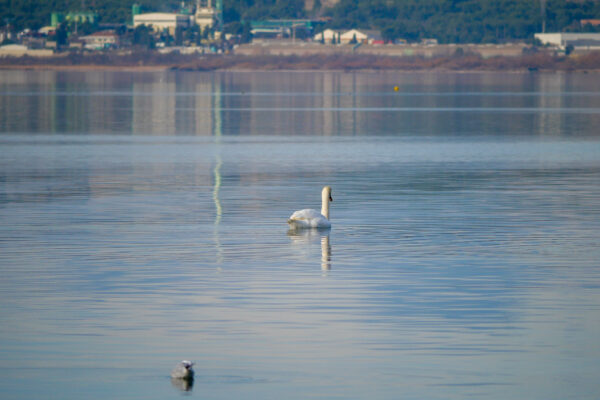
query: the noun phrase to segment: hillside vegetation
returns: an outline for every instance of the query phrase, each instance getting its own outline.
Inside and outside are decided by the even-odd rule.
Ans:
[[[536,0],[361,0],[343,0],[328,12],[335,27],[357,26],[361,28],[373,28],[381,30],[384,37],[389,39],[398,38],[415,41],[425,38],[436,38],[441,43],[495,43],[518,40],[532,40],[535,32],[541,32],[544,21],[548,32],[595,30],[591,25],[581,27],[580,20],[600,18],[600,1]]]
[[[274,18],[288,18],[329,17],[329,23],[323,27],[342,28],[359,28],[380,30],[386,39],[402,38],[412,42],[425,38],[435,38],[442,43],[494,43],[518,40],[532,40],[534,32],[540,32],[544,23],[548,32],[565,31],[590,31],[599,30],[589,25],[581,26],[580,19],[600,19],[600,0],[341,0],[331,8],[320,7],[324,2],[315,0],[315,10],[304,10],[304,0],[224,0],[224,21],[226,26],[235,26],[244,21]],[[101,23],[129,23],[131,19],[131,7],[133,3],[141,4],[143,11],[154,11],[177,12],[181,6],[180,0],[0,0],[0,22],[13,31],[28,28],[36,29],[50,23],[50,16],[53,11],[63,12],[85,10],[97,11]]]

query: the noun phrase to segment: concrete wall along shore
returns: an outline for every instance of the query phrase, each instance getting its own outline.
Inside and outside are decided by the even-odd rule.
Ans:
[[[50,57],[55,55],[53,50],[49,49],[28,49],[27,46],[15,44],[0,46],[0,57],[20,57],[24,56],[41,57]]]
[[[345,54],[356,54],[390,56],[419,56],[428,58],[442,56],[451,56],[458,52],[464,54],[478,54],[485,58],[500,56],[520,56],[528,46],[524,43],[504,44],[499,45],[491,44],[476,45],[472,44],[448,44],[430,45],[414,44],[392,45],[336,45],[311,42],[299,42],[276,40],[267,40],[259,41],[255,40],[253,43],[240,45],[235,50],[235,54],[246,55],[280,55],[289,56],[294,55],[299,56]]]

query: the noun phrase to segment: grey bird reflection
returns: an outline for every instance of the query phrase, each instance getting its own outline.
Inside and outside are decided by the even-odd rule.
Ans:
[[[330,230],[302,229],[292,229],[287,230],[287,234],[290,238],[293,246],[302,251],[298,253],[302,258],[306,258],[310,257],[310,245],[319,241],[321,246],[321,270],[326,271],[331,270],[331,247],[329,234]]]
[[[193,379],[189,380],[173,378],[171,378],[171,382],[172,386],[179,390],[184,392],[188,392],[192,391],[194,383]]]

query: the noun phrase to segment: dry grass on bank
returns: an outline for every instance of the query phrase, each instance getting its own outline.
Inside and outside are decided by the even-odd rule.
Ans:
[[[519,57],[495,57],[486,59],[476,55],[449,56],[428,58],[410,56],[381,56],[354,54],[343,54],[299,56],[295,55],[287,56],[264,55],[256,56],[232,55],[184,55],[177,53],[163,54],[156,52],[143,52],[126,54],[112,53],[90,54],[71,54],[45,58],[24,57],[0,57],[0,68],[10,68],[87,69],[92,68],[103,69],[146,69],[167,68],[177,70],[204,71],[225,70],[339,70],[347,71],[360,70],[397,70],[408,71],[431,70],[468,71],[503,71],[544,70],[555,71],[600,70],[600,51],[580,55],[558,56],[543,53],[525,54]]]

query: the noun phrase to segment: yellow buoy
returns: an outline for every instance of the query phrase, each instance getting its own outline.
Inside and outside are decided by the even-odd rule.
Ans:
[[[394,91],[397,91],[395,92],[399,91],[399,87],[398,86],[394,86]]]

